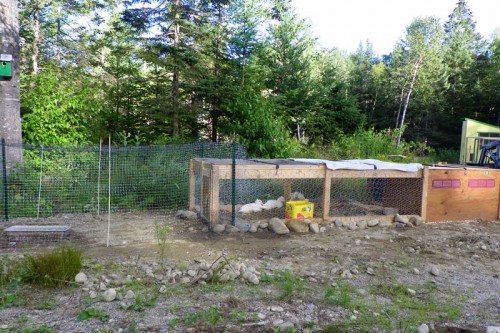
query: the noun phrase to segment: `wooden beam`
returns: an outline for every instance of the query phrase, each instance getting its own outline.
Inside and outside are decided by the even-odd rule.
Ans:
[[[323,195],[322,200],[323,210],[322,215],[323,221],[327,221],[329,217],[330,206],[331,188],[331,175],[332,171],[327,168],[326,167],[324,176]]]
[[[196,161],[192,159],[190,160],[189,173],[189,210],[194,210],[195,208],[195,204],[196,184],[196,180],[195,167]]]
[[[212,169],[210,181],[210,200],[209,207],[210,225],[211,229],[217,224],[219,223],[219,185],[220,187],[219,180],[219,166],[215,165],[212,165]]]

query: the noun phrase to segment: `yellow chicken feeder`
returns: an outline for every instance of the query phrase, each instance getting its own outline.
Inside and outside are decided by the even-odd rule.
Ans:
[[[288,219],[304,219],[313,218],[314,212],[314,203],[307,201],[286,201],[285,218]]]

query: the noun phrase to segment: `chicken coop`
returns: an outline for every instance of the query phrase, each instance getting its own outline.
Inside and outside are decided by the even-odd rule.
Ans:
[[[421,165],[380,162],[375,160],[335,161],[288,159],[266,159],[240,160],[220,159],[197,158],[190,161],[190,209],[196,211],[212,226],[219,223],[227,224],[236,221],[251,222],[274,217],[285,218],[285,203],[294,200],[310,201],[314,206],[314,215],[312,219],[317,222],[332,221],[338,218],[348,218],[378,216],[392,214],[422,215],[422,210],[426,208],[423,199],[424,172]]]

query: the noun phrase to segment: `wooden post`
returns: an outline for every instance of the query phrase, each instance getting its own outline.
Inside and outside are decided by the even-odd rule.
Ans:
[[[283,189],[285,201],[289,201],[291,198],[292,180],[290,179],[284,179],[284,187]]]
[[[211,229],[217,224],[219,223],[219,185],[220,187],[219,180],[220,176],[219,171],[219,165],[211,165],[210,182],[210,198],[209,207],[210,225]]]
[[[195,160],[191,158],[189,168],[189,210],[194,211],[195,207],[196,180],[195,169]]]
[[[429,182],[429,167],[425,166],[423,170],[422,187],[422,195],[421,212],[421,216],[425,222],[427,219],[427,201]]]
[[[325,166],[325,173],[323,191],[322,206],[323,204],[323,221],[327,221],[329,218],[330,205],[331,189],[331,173],[332,171]]]

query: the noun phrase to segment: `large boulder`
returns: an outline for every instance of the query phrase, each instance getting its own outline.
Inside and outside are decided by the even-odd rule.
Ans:
[[[282,220],[278,218],[272,218],[269,222],[268,228],[272,231],[277,234],[288,234],[290,231]]]

